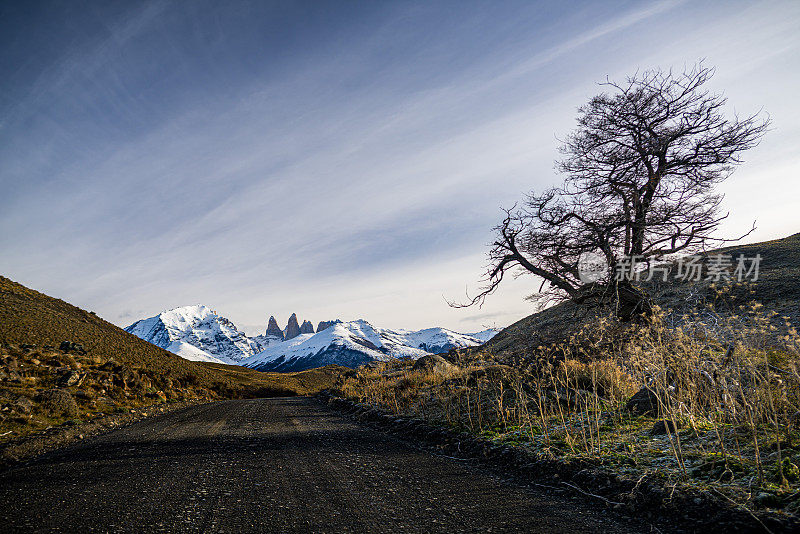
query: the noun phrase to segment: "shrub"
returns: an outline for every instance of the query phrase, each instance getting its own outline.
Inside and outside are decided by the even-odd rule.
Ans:
[[[60,389],[52,389],[41,392],[36,398],[41,404],[42,409],[49,414],[53,416],[61,416],[69,418],[75,418],[78,414],[78,406],[73,396],[69,391]]]

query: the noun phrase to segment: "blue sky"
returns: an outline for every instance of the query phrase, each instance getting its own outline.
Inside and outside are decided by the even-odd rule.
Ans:
[[[749,240],[781,237],[800,230],[797,148],[800,144],[800,5],[796,2],[266,2],[16,2],[0,6],[0,274],[93,311],[122,326],[175,306],[203,303],[219,311],[252,334],[263,329],[270,314],[283,323],[292,311],[309,320],[365,318],[378,326],[416,328],[438,325],[464,331],[509,324],[533,311],[524,297],[536,289],[535,279],[513,279],[480,309],[450,309],[444,301],[476,288],[499,208],[560,181],[553,168],[559,141],[574,125],[576,107],[601,90],[596,83],[655,66],[680,68],[701,58],[718,69],[712,88],[729,96],[730,110],[745,114],[762,109],[773,118],[773,129],[723,188],[731,215],[723,231],[732,236],[757,220],[758,230]]]

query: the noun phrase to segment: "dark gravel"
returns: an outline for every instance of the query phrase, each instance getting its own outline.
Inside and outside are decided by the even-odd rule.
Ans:
[[[648,532],[652,529],[577,498],[550,494],[505,481],[479,467],[419,450],[396,438],[344,418],[309,398],[281,398],[228,401],[191,407],[145,420],[0,472],[0,531],[63,531],[354,532]]]

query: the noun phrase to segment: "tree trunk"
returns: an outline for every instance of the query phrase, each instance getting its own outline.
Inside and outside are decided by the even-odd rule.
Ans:
[[[625,280],[618,283],[616,288],[617,300],[617,318],[624,322],[628,322],[637,318],[651,315],[653,311],[652,303],[647,293],[640,288],[633,285],[629,281]]]

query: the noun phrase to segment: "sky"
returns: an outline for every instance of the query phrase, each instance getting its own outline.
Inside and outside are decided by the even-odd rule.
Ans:
[[[562,181],[554,169],[559,140],[575,127],[576,109],[603,89],[597,83],[655,67],[680,69],[701,59],[718,70],[710,88],[729,97],[729,114],[763,113],[772,119],[771,130],[721,189],[730,215],[720,235],[734,236],[757,224],[749,242],[783,237],[800,231],[800,31],[800,2],[707,2],[488,2],[294,2],[244,1],[40,2],[0,2],[0,275],[89,310],[122,327],[176,306],[204,303],[252,335],[264,330],[270,314],[283,326],[291,313],[312,321],[364,318],[379,327],[419,329],[438,325],[463,332],[506,326],[536,310],[524,297],[538,290],[536,279],[525,276],[510,280],[480,308],[453,309],[446,302],[477,291],[501,208]]]

